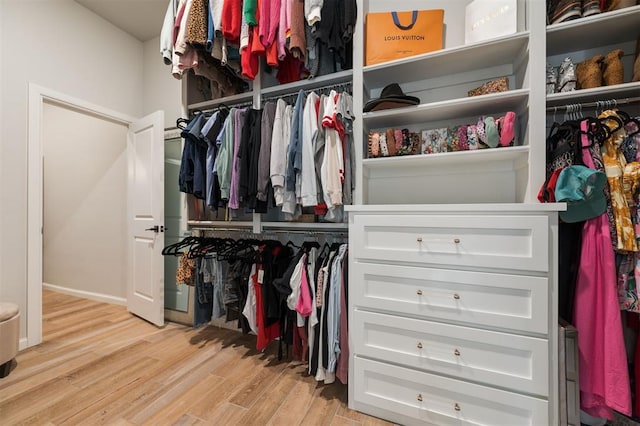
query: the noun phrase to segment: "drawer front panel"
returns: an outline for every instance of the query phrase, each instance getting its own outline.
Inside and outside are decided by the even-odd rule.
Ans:
[[[353,254],[358,259],[388,262],[407,262],[443,265],[512,269],[548,272],[548,216],[468,216],[453,215],[449,216],[437,215],[358,215],[353,218],[353,236],[351,240],[354,247]]]
[[[511,426],[524,425],[543,425],[549,423],[548,404],[545,400],[474,384],[366,359],[354,357],[354,372],[357,379],[354,384],[354,397],[357,409],[359,403],[377,407],[416,420],[412,424],[421,425],[427,424],[442,425],[507,425]]]
[[[548,341],[541,339],[419,320],[355,310],[351,328],[359,331],[353,334],[356,354],[379,359],[474,381],[539,395],[544,397],[548,396]]]
[[[356,261],[351,264],[350,296],[355,306],[430,319],[465,322],[470,324],[543,334],[548,334],[548,279],[543,277],[537,277],[412,267],[404,266],[361,263]]]

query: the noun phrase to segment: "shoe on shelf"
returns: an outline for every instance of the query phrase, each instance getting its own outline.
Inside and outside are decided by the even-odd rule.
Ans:
[[[548,14],[549,23],[552,24],[563,22],[582,17],[582,0],[547,0]]]
[[[638,5],[637,0],[610,0],[606,1],[607,5],[606,9],[604,8],[600,8],[603,10],[609,11],[622,9],[625,8],[635,6],[637,3]]]
[[[624,55],[624,52],[620,49],[616,49],[605,56],[603,63],[603,84],[608,86],[613,85],[622,84],[624,81],[624,68],[621,59]]]
[[[563,61],[559,67],[558,73],[557,92],[568,92],[576,90],[576,78],[575,67],[570,57],[566,57]]]
[[[602,63],[604,56],[602,55],[596,55],[591,58],[585,60],[577,64],[575,72],[577,81],[577,89],[585,89],[601,87],[603,82]]]
[[[582,0],[582,17],[586,17],[601,13],[600,2],[599,0]]]

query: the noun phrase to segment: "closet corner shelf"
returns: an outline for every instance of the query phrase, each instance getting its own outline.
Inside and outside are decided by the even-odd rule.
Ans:
[[[261,90],[261,94],[263,98],[267,98],[296,93],[300,90],[312,90],[321,87],[337,84],[346,83],[352,80],[353,73],[352,69],[338,72],[300,81],[268,87]]]
[[[401,85],[408,82],[427,79],[459,73],[467,71],[472,67],[476,69],[486,68],[511,63],[528,49],[529,33],[528,31],[483,42],[443,49],[437,51],[374,65],[364,66],[363,71],[364,81],[369,89],[384,87],[391,81],[397,82]]]
[[[573,20],[548,26],[546,35],[547,45],[547,56],[552,56],[568,52],[591,49],[597,47],[606,46],[630,40],[636,40],[640,31],[640,5]]]
[[[622,100],[628,97],[636,97],[640,92],[640,82],[631,82],[612,86],[605,86],[589,89],[584,89],[567,92],[549,94],[546,99],[547,107],[561,106],[569,104],[576,104],[590,102],[612,100],[610,99]]]
[[[363,159],[363,166],[369,171],[381,171],[386,169],[411,168],[418,167],[431,173],[437,170],[448,171],[452,173],[457,173],[461,168],[470,167],[475,169],[483,163],[494,162],[501,162],[514,164],[514,169],[522,162],[526,163],[528,159],[529,146],[521,146],[487,149],[431,154],[420,154],[416,155],[380,158]]]
[[[363,120],[367,129],[375,129],[385,127],[393,127],[416,124],[420,124],[430,121],[444,120],[453,117],[460,117],[501,113],[508,111],[518,111],[526,104],[529,94],[529,89],[517,89],[504,92],[454,99],[402,108],[385,110],[363,114]]]
[[[238,104],[247,102],[251,102],[253,98],[253,91],[251,91],[229,96],[201,102],[191,104],[187,105],[189,110],[200,109],[212,108],[222,104],[226,104],[230,107],[234,106],[234,104]]]

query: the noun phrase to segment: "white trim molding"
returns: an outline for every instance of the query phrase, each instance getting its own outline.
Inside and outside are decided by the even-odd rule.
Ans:
[[[127,299],[122,297],[117,297],[94,292],[87,291],[81,290],[65,287],[43,282],[42,285],[43,289],[46,289],[55,292],[92,300],[100,302],[118,305],[122,306],[126,306]]]
[[[28,111],[27,196],[27,310],[26,314],[27,338],[26,347],[36,346],[42,342],[42,302],[43,256],[42,252],[43,212],[43,181],[42,127],[43,107],[45,102],[52,104],[59,105],[126,125],[136,121],[134,117],[121,113],[45,88],[33,83],[29,83]],[[81,297],[90,297],[86,293]],[[115,303],[112,298],[109,303]]]

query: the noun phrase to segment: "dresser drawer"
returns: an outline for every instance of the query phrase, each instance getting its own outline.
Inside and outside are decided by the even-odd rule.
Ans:
[[[388,262],[406,262],[458,266],[510,269],[548,272],[548,217],[544,216],[432,215],[355,215],[350,230],[353,236],[350,240],[353,246],[352,254],[357,259]]]
[[[542,334],[548,334],[548,281],[546,277],[538,277],[451,270],[355,262],[351,262],[350,297],[354,306],[429,319],[464,322],[469,324]]]
[[[548,402],[544,400],[449,378],[361,358],[355,356],[354,361],[354,374],[357,379],[354,384],[354,407],[366,411],[362,404],[375,408],[377,412],[384,410],[385,417],[405,424],[426,425],[506,425],[510,426],[525,425],[549,425]]]
[[[546,397],[548,393],[548,342],[543,339],[520,336],[465,327],[355,310],[351,330],[359,330],[351,335],[355,344],[352,350],[355,354],[392,362],[487,384]]]

